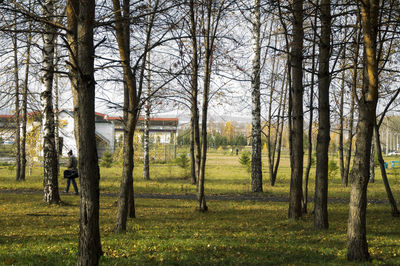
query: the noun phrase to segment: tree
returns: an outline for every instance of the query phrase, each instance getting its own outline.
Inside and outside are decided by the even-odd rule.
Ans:
[[[192,48],[191,73],[191,77],[190,84],[191,88],[190,101],[191,105],[190,109],[191,113],[191,122],[190,145],[191,176],[191,184],[196,184],[199,176],[200,166],[200,158],[201,154],[200,137],[199,116],[198,99],[198,85],[199,65],[198,52],[199,54],[197,35],[197,14],[198,14],[195,3],[195,0],[190,0],[189,3],[190,25],[190,33]]]
[[[205,31],[204,50],[205,48],[204,61],[205,68],[204,70],[203,93],[202,115],[201,132],[201,154],[200,169],[197,189],[198,211],[204,212],[208,210],[205,198],[204,189],[207,149],[207,125],[208,107],[210,98],[209,94],[210,88],[213,58],[213,54],[215,50],[215,41],[219,24],[221,19],[222,13],[231,3],[224,0],[220,2],[215,2],[211,0],[207,0],[205,4],[205,15],[206,19],[204,33]]]
[[[133,170],[134,166],[133,161],[134,156],[133,143],[133,139],[141,103],[141,97],[147,54],[150,49],[150,38],[156,12],[160,2],[156,0],[152,11],[150,17],[146,32],[144,51],[140,60],[132,67],[130,60],[130,25],[129,21],[130,11],[130,3],[126,0],[123,1],[122,10],[119,0],[113,0],[113,6],[114,10],[116,35],[125,84],[124,97],[124,121],[125,125],[124,132],[124,153],[123,172],[121,181],[120,192],[118,203],[118,211],[114,231],[118,233],[126,232],[126,224],[128,213],[133,219],[135,216],[133,190]],[[136,80],[136,74],[139,70],[139,81]]]
[[[55,1],[51,0],[46,0],[44,7],[44,12],[43,16],[47,21],[49,23],[44,24],[43,45],[43,70],[44,68],[43,83],[44,87],[41,94],[42,108],[43,139],[43,162],[44,178],[43,182],[44,186],[44,201],[48,203],[58,203],[60,200],[58,188],[58,160],[55,138],[55,128],[53,106],[53,99],[52,94],[53,88],[54,68],[54,50],[56,34],[56,30],[51,23],[54,18],[54,7]]]
[[[370,155],[373,129],[374,125],[376,108],[378,97],[378,63],[376,45],[378,26],[379,0],[368,0],[360,3],[360,12],[364,44],[364,71],[362,93],[358,100],[359,110],[359,115],[357,127],[356,144],[356,149],[354,158],[353,167],[350,173],[350,182],[351,184],[350,193],[349,214],[347,236],[347,259],[351,261],[365,261],[369,259],[368,245],[366,238],[366,218],[367,196],[367,188],[369,177],[369,171]]]
[[[328,156],[330,136],[330,116],[329,93],[330,82],[329,63],[331,46],[330,43],[331,27],[330,0],[322,0],[320,5],[321,15],[321,35],[319,51],[319,62],[318,85],[319,96],[318,99],[319,106],[318,110],[319,116],[317,146],[317,151],[316,155],[317,159],[316,168],[315,194],[314,203],[314,228],[319,229],[326,229],[329,227],[328,220],[327,199],[328,201],[328,168],[329,156]]]
[[[150,65],[151,54],[149,50],[147,57],[147,80],[146,78],[147,85],[147,89],[146,102],[144,107],[145,111],[144,132],[143,131],[144,143],[144,157],[143,162],[144,166],[143,177],[146,180],[150,180],[150,154],[149,150],[150,144],[150,134],[149,136],[150,128],[150,114],[151,104],[150,100],[151,94],[151,63]],[[151,20],[151,0],[149,0],[148,3],[148,23],[150,26]]]
[[[290,114],[291,120],[290,138],[291,148],[290,152],[291,170],[290,195],[288,217],[296,219],[300,218],[302,215],[301,201],[302,203],[302,184],[303,162],[303,82],[302,84],[303,76],[302,64],[303,60],[303,52],[302,54],[304,33],[303,26],[303,0],[293,1],[292,7],[293,19],[293,34],[292,47],[290,57],[292,85],[290,89]]]
[[[29,77],[30,67],[31,56],[32,34],[32,21],[30,18],[28,27],[27,40],[26,57],[25,74],[24,83],[22,93],[22,124],[21,131],[22,129],[21,139],[21,167],[19,180],[25,180],[26,174],[26,165],[27,161],[26,154],[27,127],[27,114],[28,92]],[[32,10],[31,9],[31,1],[29,1],[28,11]]]
[[[311,74],[311,79],[309,101],[309,114],[308,139],[308,159],[304,179],[305,183],[304,188],[303,213],[307,213],[308,195],[308,189],[309,177],[314,158],[312,154],[313,152],[313,136],[314,104],[314,94],[315,78],[316,58],[317,32],[316,27],[318,15],[317,17],[317,11],[315,11],[314,22],[313,38],[312,49]],[[317,9],[319,6],[317,0]]]
[[[14,63],[14,71],[15,93],[15,117],[16,129],[15,133],[16,153],[16,180],[20,182],[21,174],[20,176],[21,168],[20,153],[21,151],[20,146],[21,148],[20,141],[20,95],[19,76],[18,53],[18,49],[17,26],[17,9],[15,9],[14,14],[14,28],[15,32],[13,38]],[[14,6],[17,6],[16,2]]]
[[[77,68],[70,72],[77,93],[77,103],[75,111],[75,117],[78,121],[78,141],[77,145],[79,148],[79,175],[81,188],[80,205],[79,232],[78,258],[77,265],[97,265],[102,252],[100,239],[99,222],[99,184],[100,174],[98,164],[95,133],[95,111],[94,107],[95,91],[94,66],[94,53],[93,34],[95,7],[95,0],[89,0],[80,1],[74,0],[68,0],[66,9],[68,18],[68,27],[72,32],[71,40],[76,40],[75,46],[69,49],[71,62],[69,63]]]
[[[251,192],[263,192],[262,183],[262,157],[261,130],[261,126],[260,119],[261,115],[260,92],[260,74],[261,70],[260,61],[260,29],[261,25],[260,16],[260,0],[254,0],[253,21],[252,20],[253,27],[253,53],[252,66],[251,88],[252,94],[252,149],[251,172]]]

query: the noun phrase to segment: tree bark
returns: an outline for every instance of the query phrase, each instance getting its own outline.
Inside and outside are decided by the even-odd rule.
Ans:
[[[344,146],[344,105],[345,85],[345,81],[346,71],[344,70],[346,67],[346,42],[342,45],[344,46],[341,65],[342,65],[341,87],[340,95],[339,116],[340,121],[339,122],[339,156],[340,170],[341,182],[342,186],[344,184],[345,170]],[[344,36],[347,36],[347,28],[345,28],[344,31]],[[347,25],[347,15],[345,18],[345,25]]]
[[[15,131],[16,158],[16,180],[21,182],[20,178],[21,174],[20,175],[21,169],[21,158],[20,127],[20,96],[19,75],[18,52],[17,26],[17,10],[14,13],[14,24],[15,22],[14,28],[15,32],[13,38],[14,63],[15,95],[15,122],[16,126]]]
[[[267,136],[268,142],[268,159],[269,163],[270,183],[271,187],[275,185],[277,175],[279,166],[282,142],[283,129],[284,121],[284,113],[286,108],[287,94],[287,90],[285,87],[286,83],[282,81],[281,93],[278,110],[278,116],[275,137],[273,143],[273,148],[271,147],[270,134],[270,132]],[[283,81],[286,79],[286,69],[283,76]],[[269,114],[269,120],[272,121],[272,116],[273,115]],[[276,162],[275,159],[275,152],[276,154]],[[269,124],[269,128],[272,126]]]
[[[78,135],[79,127],[79,116],[78,93],[78,64],[77,60],[78,48],[78,24],[79,4],[79,0],[67,0],[67,6],[66,10],[68,29],[67,33],[67,37],[69,53],[69,57],[68,68],[69,72],[68,74],[71,85],[73,103],[74,117],[74,131],[76,146],[79,152],[79,133]]]
[[[355,109],[356,91],[358,82],[358,67],[359,47],[361,34],[360,19],[358,15],[356,24],[357,28],[357,33],[354,39],[354,50],[355,50],[354,54],[353,71],[351,91],[350,118],[348,124],[348,147],[344,167],[344,175],[342,180],[342,186],[348,186],[348,179],[350,168],[351,157],[352,153],[353,139],[353,131],[354,115]]]
[[[365,55],[364,62],[365,66],[363,91],[359,101],[359,116],[357,128],[356,143],[356,148],[353,167],[350,173],[350,179],[351,185],[350,192],[349,215],[347,237],[347,249],[348,247],[347,258],[350,261],[365,261],[369,259],[368,245],[366,238],[366,218],[367,196],[367,188],[369,176],[370,151],[371,147],[373,129],[375,122],[376,108],[378,96],[378,61],[376,55],[376,43],[378,27],[377,22],[379,5],[378,0],[369,0],[361,3],[361,20],[364,39]]]
[[[294,19],[293,30],[293,37],[291,53],[292,88],[291,98],[292,110],[291,116],[292,118],[292,129],[291,166],[291,174],[290,193],[288,217],[290,218],[297,219],[302,216],[302,210],[301,206],[302,200],[302,185],[303,163],[303,86],[302,82],[303,74],[302,66],[303,58],[303,52],[302,54],[304,33],[303,26],[303,0],[297,0],[299,1],[294,1],[292,6]]]
[[[54,61],[54,50],[56,34],[55,28],[48,22],[44,27],[43,44],[44,42],[43,51],[43,64],[44,74],[42,79],[44,87],[41,93],[42,109],[43,139],[43,166],[44,174],[43,178],[44,190],[44,201],[47,203],[58,203],[60,199],[58,187],[58,165],[55,138],[55,129],[53,105],[53,95]],[[54,4],[53,0],[46,0],[44,6],[44,18],[49,21],[53,21],[54,15]]]
[[[26,55],[25,76],[24,80],[24,84],[22,94],[22,124],[21,131],[22,129],[21,140],[21,168],[20,173],[19,180],[24,181],[26,178],[26,165],[27,161],[26,156],[26,148],[27,126],[27,103],[28,89],[29,79],[30,61],[31,55],[32,33],[31,31],[32,27],[32,22],[30,19],[28,29],[29,27]],[[31,10],[31,1],[29,1],[29,10]]]
[[[375,145],[373,140],[371,144],[371,148],[370,165],[370,174],[369,181],[370,183],[374,183],[375,181]]]
[[[308,137],[308,157],[305,175],[304,178],[305,183],[304,187],[303,212],[307,214],[308,202],[308,191],[309,175],[311,170],[313,157],[312,156],[313,145],[312,140],[312,134],[314,114],[314,100],[315,70],[316,66],[315,61],[316,57],[317,33],[315,28],[313,35],[312,54],[311,73],[310,96],[310,114],[309,118]],[[315,12],[314,21],[314,28],[317,24],[317,12]],[[317,8],[319,1],[317,0],[316,4]]]
[[[78,103],[79,109],[78,117],[79,161],[79,175],[81,190],[80,203],[79,234],[78,257],[77,265],[98,265],[99,258],[102,254],[99,226],[99,186],[100,174],[98,164],[98,159],[96,146],[95,127],[95,91],[94,68],[94,53],[93,34],[95,7],[95,0],[83,0],[79,2],[79,10],[76,14],[78,44],[76,58],[79,74],[76,79],[77,81]],[[68,6],[67,10],[74,7]],[[71,13],[77,10],[70,10]]]
[[[197,22],[195,2],[194,0],[189,0],[190,18],[190,30],[192,49],[191,79],[191,141],[190,139],[191,145],[190,151],[191,155],[191,180],[192,184],[196,184],[199,175],[200,167],[200,158],[201,154],[200,135],[199,119],[198,96],[198,77],[199,69],[198,54],[197,31]]]
[[[253,20],[252,25],[253,23],[253,49],[252,72],[251,86],[252,92],[252,149],[251,172],[251,192],[263,192],[262,183],[262,174],[261,131],[260,115],[261,111],[260,96],[260,73],[261,69],[260,62],[260,29],[261,25],[260,16],[260,0],[255,0],[254,3]]]
[[[150,101],[151,89],[150,81],[151,83],[151,67],[150,62],[151,58],[150,56],[150,52],[148,52],[147,61],[147,69],[148,67],[147,74],[147,98],[145,104],[145,109],[144,134],[144,167],[143,176],[144,180],[150,180],[150,158],[149,153],[150,145],[150,138],[149,134],[150,130],[149,128],[150,124],[150,109],[151,105]],[[151,11],[151,0],[149,0],[149,14]],[[150,23],[150,14],[148,19]]]
[[[319,94],[318,100],[319,106],[318,110],[319,116],[319,121],[317,141],[316,175],[315,186],[314,209],[314,229],[328,229],[329,225],[328,221],[327,198],[328,200],[328,168],[329,156],[328,156],[330,137],[330,111],[329,98],[330,76],[329,70],[330,48],[330,37],[331,31],[330,26],[331,22],[330,5],[330,0],[322,0],[320,5],[321,15],[321,35],[319,51],[320,51],[319,58],[318,88]]]
[[[147,54],[150,47],[150,38],[155,14],[154,10],[157,10],[159,1],[156,0],[153,11],[150,18],[146,34],[146,38],[142,62],[140,67],[131,68],[130,55],[130,46],[129,42],[130,34],[130,28],[129,24],[130,14],[130,0],[123,0],[123,17],[119,0],[113,0],[113,6],[114,10],[116,34],[120,57],[123,70],[123,74],[125,83],[124,98],[124,120],[125,124],[124,141],[124,157],[123,170],[118,203],[118,211],[115,224],[114,233],[121,233],[126,231],[126,221],[128,216],[134,219],[135,215],[134,199],[133,180],[134,158],[133,139],[134,133],[137,123],[141,97],[142,87],[144,79]],[[136,69],[140,69],[138,85],[136,78]]]
[[[379,126],[375,124],[374,128],[375,130],[375,141],[376,151],[378,158],[381,174],[385,188],[391,208],[391,215],[394,217],[399,217],[400,213],[397,207],[397,204],[390,187],[384,163],[385,163],[383,158],[379,131]]]
[[[113,0],[117,39],[121,61],[123,69],[125,83],[124,98],[124,122],[125,126],[124,131],[124,144],[123,149],[124,157],[119,199],[118,202],[118,209],[114,231],[116,233],[121,233],[126,231],[126,224],[130,206],[129,202],[132,197],[133,199],[133,179],[134,159],[133,139],[137,113],[137,109],[135,105],[137,102],[137,94],[136,79],[132,72],[130,64],[130,51],[129,38],[130,34],[129,27],[129,21],[127,17],[129,13],[129,1],[124,0],[123,9],[124,12],[122,17],[120,2],[119,0]]]
[[[212,33],[211,27],[212,5],[212,0],[207,0],[206,13],[207,19],[206,23],[205,46],[205,65],[204,82],[203,101],[202,112],[201,143],[201,154],[200,169],[198,181],[197,189],[198,211],[202,212],[206,212],[208,209],[206,202],[204,190],[205,175],[207,152],[207,119],[209,98],[210,80],[211,75],[212,55],[213,39],[211,35]]]

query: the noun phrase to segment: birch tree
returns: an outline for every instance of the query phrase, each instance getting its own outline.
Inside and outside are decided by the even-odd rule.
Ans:
[[[260,14],[261,7],[260,6],[260,0],[255,0],[252,14],[253,18],[252,25],[253,23],[253,48],[252,71],[251,83],[252,99],[252,149],[251,172],[251,192],[263,192],[262,183],[262,157],[261,150],[262,152],[261,135],[261,124],[260,119],[261,115],[260,92],[261,94],[260,79],[261,66],[260,63],[260,29],[261,25]]]
[[[54,8],[56,1],[52,0],[48,0],[44,2],[43,11],[43,16],[48,22],[44,24],[43,45],[43,66],[44,74],[42,79],[43,81],[43,89],[41,93],[42,109],[43,139],[43,166],[44,174],[43,178],[44,190],[44,201],[48,203],[58,203],[60,200],[58,188],[58,160],[55,138],[55,128],[53,106],[53,90],[54,64],[54,50],[56,34],[56,30],[52,23],[54,19]]]

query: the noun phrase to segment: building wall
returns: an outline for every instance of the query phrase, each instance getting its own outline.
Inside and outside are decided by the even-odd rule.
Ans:
[[[112,151],[114,150],[115,142],[115,127],[113,123],[107,122],[97,122],[96,121],[95,126],[96,133],[99,133],[100,135],[105,137],[109,145],[109,150]]]
[[[74,120],[70,113],[65,112],[67,111],[63,111],[59,113],[59,134],[63,139],[62,156],[67,156],[68,151],[71,149],[76,156],[78,154],[74,133]]]

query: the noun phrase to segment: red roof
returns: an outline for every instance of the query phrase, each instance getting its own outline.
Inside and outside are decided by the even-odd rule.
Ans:
[[[100,116],[104,118],[105,114],[99,113],[100,112],[95,112],[95,115]]]
[[[1,114],[0,113],[0,118],[13,118],[14,116],[15,115]]]
[[[154,117],[149,119],[152,121],[178,121],[178,118],[160,118]],[[139,117],[140,122],[141,121],[146,119],[143,117]]]

